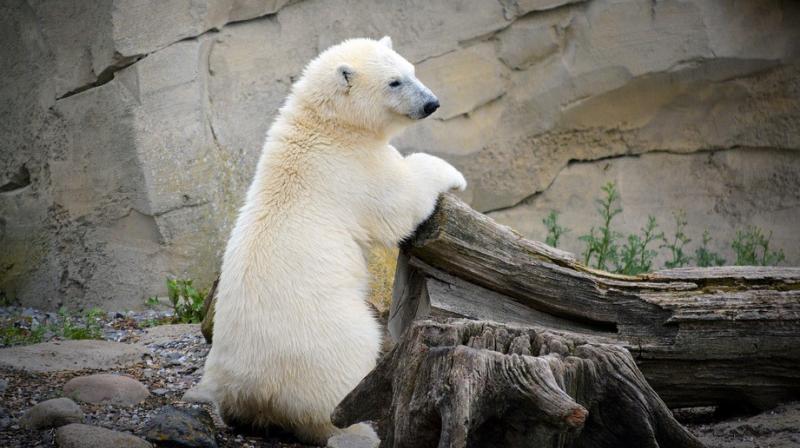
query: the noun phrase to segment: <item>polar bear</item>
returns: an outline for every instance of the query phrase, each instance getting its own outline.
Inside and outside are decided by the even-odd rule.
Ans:
[[[217,296],[213,344],[206,362],[201,387],[213,399],[226,423],[262,428],[275,424],[293,432],[304,442],[322,444],[338,431],[329,419],[336,406],[374,366],[381,342],[381,330],[366,302],[369,276],[364,250],[372,243],[395,245],[432,213],[440,192],[467,187],[463,174],[442,159],[421,152],[403,157],[388,141],[408,125],[433,113],[440,106],[436,96],[415,77],[414,66],[394,51],[388,36],[380,40],[352,39],[327,49],[305,67],[269,131],[253,180],[230,237],[223,260]]]

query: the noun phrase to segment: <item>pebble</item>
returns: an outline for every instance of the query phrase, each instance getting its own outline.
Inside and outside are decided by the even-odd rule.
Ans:
[[[210,414],[206,410],[197,408],[182,409],[171,406],[164,406],[153,415],[143,430],[146,439],[159,445],[190,448],[217,448],[217,443],[214,435],[215,431],[213,420]]]
[[[69,424],[60,428],[56,431],[55,438],[56,443],[59,448],[108,448],[112,447],[119,448],[151,448],[151,444],[144,440],[131,434],[107,429],[95,426],[80,424]]]
[[[83,421],[84,415],[80,407],[75,402],[68,398],[55,398],[37,404],[27,411],[20,420],[21,424],[28,429],[37,430],[55,428],[72,423],[79,423]]]
[[[3,431],[10,427],[12,423],[12,417],[8,411],[4,407],[0,407],[0,431]]]
[[[137,380],[128,376],[109,374],[95,374],[73,378],[64,387],[64,394],[82,402],[98,404],[110,404],[124,406],[133,406],[145,400],[150,395],[147,387]]]

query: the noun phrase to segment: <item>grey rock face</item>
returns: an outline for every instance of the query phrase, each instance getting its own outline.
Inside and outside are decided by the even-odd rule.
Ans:
[[[649,213],[648,203],[661,224],[670,222],[672,210],[693,209],[690,225],[717,228],[716,244],[731,239],[737,227],[753,223],[773,231],[775,246],[784,248],[788,263],[800,263],[800,246],[790,225],[800,219],[800,201],[779,166],[800,160],[800,27],[800,5],[790,2],[557,0],[447,1],[405,0],[386,4],[345,0],[108,1],[97,5],[78,0],[32,3],[14,0],[0,4],[0,76],[4,87],[0,89],[0,245],[0,295],[33,306],[55,309],[66,300],[71,307],[91,305],[122,309],[143,306],[144,297],[165,294],[164,278],[168,273],[211,284],[229,232],[254,169],[267,130],[304,64],[326,47],[348,37],[392,35],[397,50],[417,65],[419,78],[434,89],[442,104],[441,110],[393,142],[402,152],[429,151],[447,158],[465,172],[471,187],[462,195],[475,207],[541,240],[543,203],[564,212],[562,223],[579,236],[593,216],[598,181],[636,182],[637,193],[623,192],[623,206],[632,213]],[[767,171],[732,169],[699,162],[704,159],[746,158]],[[606,165],[621,166],[643,155],[662,155],[664,164],[638,164],[639,171],[602,170]],[[645,181],[665,174],[687,185],[687,194],[666,194],[660,184]],[[598,171],[591,182],[581,183],[568,174],[579,165]],[[549,191],[554,185],[571,190],[568,198]],[[702,197],[698,202],[689,190],[689,184]],[[731,198],[749,198],[732,206]]]
[[[67,382],[64,387],[64,394],[82,402],[98,404],[110,404],[124,406],[132,406],[142,402],[149,396],[149,391],[142,383],[133,378],[121,375],[107,374],[96,374],[87,376],[76,377]]]
[[[189,409],[181,409],[171,406],[165,406],[154,415],[146,425],[143,431],[146,439],[159,445],[190,448],[216,448],[217,444],[214,435],[214,424],[210,415],[206,410],[197,408]]]
[[[58,427],[72,423],[82,423],[84,415],[80,407],[72,399],[62,397],[45,401],[37,404],[27,411],[19,422],[28,429],[38,430]]]
[[[111,430],[95,426],[80,424],[70,424],[61,427],[55,432],[55,439],[56,443],[59,448],[99,448],[120,447],[133,448],[150,448],[152,444],[140,438],[130,434]]]
[[[34,372],[76,371],[87,369],[108,369],[124,367],[141,361],[147,350],[139,346],[108,341],[92,340],[69,340],[58,342],[51,342],[0,349],[0,366]]]

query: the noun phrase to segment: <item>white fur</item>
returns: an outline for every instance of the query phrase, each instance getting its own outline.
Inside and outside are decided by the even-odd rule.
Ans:
[[[268,134],[254,178],[224,254],[216,308],[213,345],[207,359],[201,386],[210,394],[227,422],[263,427],[273,423],[293,431],[305,442],[323,443],[338,430],[329,422],[332,410],[376,364],[382,334],[365,300],[369,282],[364,248],[375,242],[394,246],[432,213],[439,192],[467,187],[465,179],[453,166],[436,157],[419,153],[404,157],[387,143],[392,136],[414,121],[407,116],[430,92],[414,77],[413,66],[392,50],[390,38],[379,41],[354,38],[327,50],[306,67]],[[410,84],[407,90],[387,88],[387,83],[399,76]],[[343,79],[343,68],[351,74]]]

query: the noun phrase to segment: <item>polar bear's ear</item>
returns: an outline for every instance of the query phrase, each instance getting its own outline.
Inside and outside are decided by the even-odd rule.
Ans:
[[[387,36],[385,36],[379,40],[379,43],[382,44],[390,49],[393,49],[393,45],[391,37]]]
[[[343,64],[338,67],[336,72],[339,84],[344,88],[348,88],[352,86],[352,81],[355,76],[355,72],[352,67],[346,64]]]

